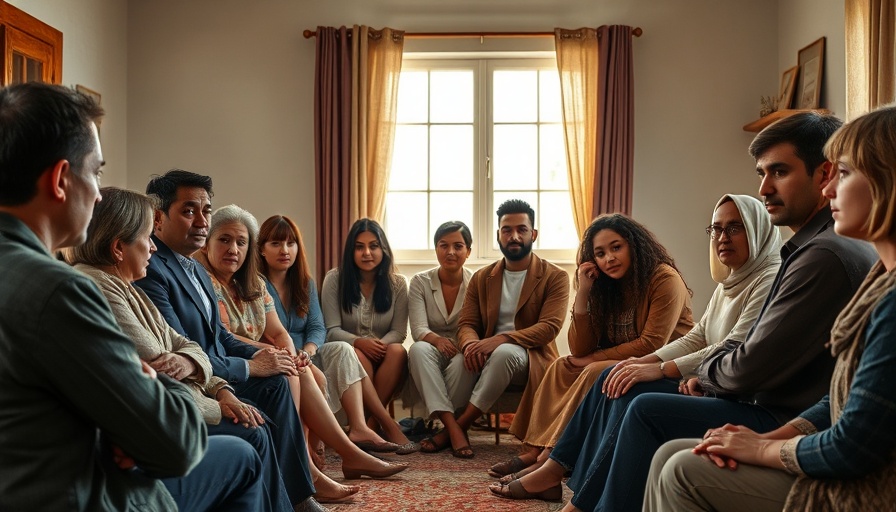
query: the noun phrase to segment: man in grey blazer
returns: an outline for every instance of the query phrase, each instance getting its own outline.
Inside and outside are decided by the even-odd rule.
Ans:
[[[92,280],[53,258],[52,251],[84,242],[94,205],[101,200],[98,184],[103,160],[96,125],[104,111],[88,98],[65,87],[31,83],[0,89],[0,433],[0,506],[4,511],[223,510],[266,510],[261,482],[256,478],[261,462],[248,442],[228,436],[207,440],[205,425],[187,388],[141,363],[133,343],[120,331],[105,299]]]

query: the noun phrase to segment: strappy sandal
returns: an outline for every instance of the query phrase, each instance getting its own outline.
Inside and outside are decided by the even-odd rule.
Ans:
[[[495,464],[488,470],[488,474],[495,478],[499,478],[512,473],[518,472],[529,466],[518,457],[513,457],[511,460]]]
[[[439,444],[434,441],[434,437],[438,435],[442,431],[424,439],[420,443],[420,452],[425,453],[436,453],[445,450],[451,446],[450,437],[451,436],[447,436],[444,443]]]
[[[468,444],[452,450],[452,455],[457,458],[464,459],[470,459],[474,458],[475,454],[471,446]]]
[[[558,484],[543,491],[534,493],[525,490],[520,480],[514,480],[508,484],[490,484],[489,490],[496,495],[504,498],[518,500],[535,499],[558,502],[562,500],[562,486]]]

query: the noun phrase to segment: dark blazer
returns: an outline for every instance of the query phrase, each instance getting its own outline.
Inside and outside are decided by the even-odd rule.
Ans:
[[[169,324],[179,333],[198,343],[209,357],[214,374],[233,384],[243,383],[249,378],[247,361],[259,349],[235,339],[222,324],[215,294],[209,277],[201,265],[194,260],[197,269],[196,274],[205,291],[211,306],[211,317],[207,313],[205,307],[194,286],[172,250],[157,238],[152,236],[158,251],[151,257],[147,271],[147,276],[133,284],[144,290]]]

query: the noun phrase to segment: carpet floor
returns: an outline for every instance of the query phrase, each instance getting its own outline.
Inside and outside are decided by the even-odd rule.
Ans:
[[[509,500],[495,496],[488,489],[488,485],[496,480],[485,472],[494,464],[507,460],[519,453],[521,444],[511,435],[501,434],[501,445],[494,445],[494,432],[470,430],[470,441],[476,457],[466,460],[453,457],[449,449],[433,454],[416,453],[404,456],[389,456],[383,458],[409,463],[411,467],[392,478],[381,480],[368,479],[345,481],[341,472],[341,459],[331,450],[327,449],[327,464],[324,472],[336,481],[361,485],[363,489],[349,502],[325,505],[334,512],[418,512],[465,511],[474,510],[536,512],[561,510],[562,503],[533,500]],[[564,486],[563,503],[572,498],[572,492]]]

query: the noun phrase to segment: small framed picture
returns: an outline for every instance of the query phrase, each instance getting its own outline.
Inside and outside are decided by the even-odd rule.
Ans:
[[[796,81],[799,71],[799,66],[795,66],[784,71],[782,75],[781,80],[778,98],[779,99],[778,110],[783,110],[790,109],[793,102],[794,94],[796,86]]]
[[[91,98],[97,105],[101,105],[101,95],[97,92],[82,85],[79,84],[75,86],[75,90]]]
[[[819,107],[823,74],[824,60],[825,38],[822,37],[799,51],[798,56],[798,62],[799,66],[796,104],[798,109],[814,109]]]

